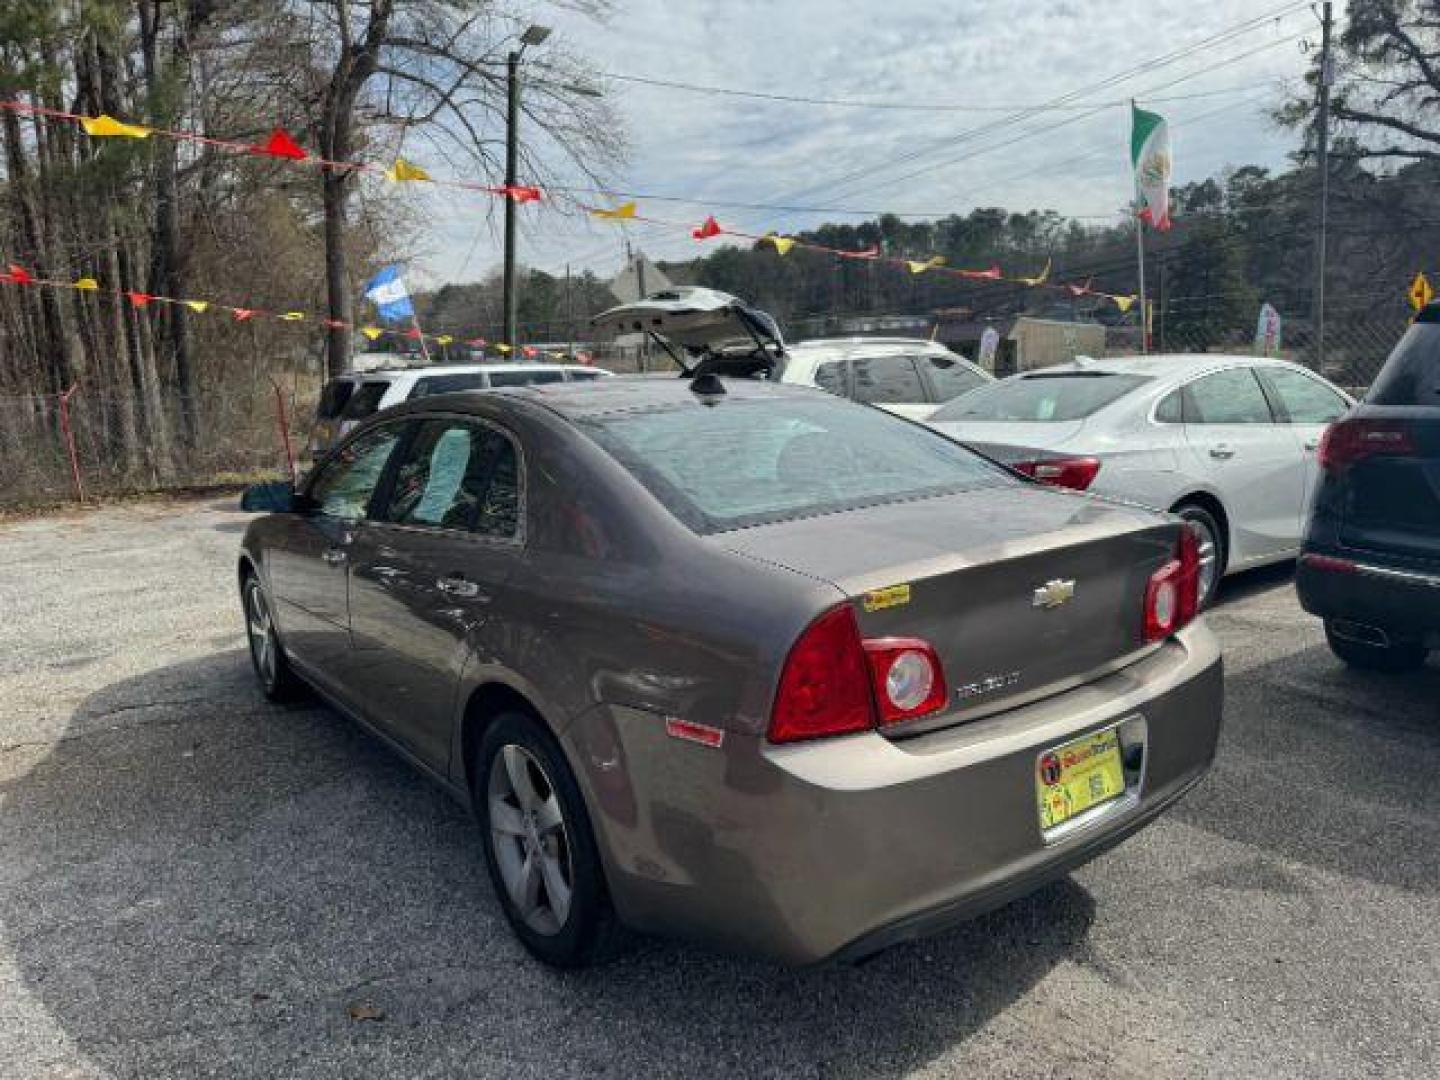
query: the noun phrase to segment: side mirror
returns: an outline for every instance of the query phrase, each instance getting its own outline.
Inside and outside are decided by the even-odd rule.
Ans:
[[[242,511],[281,513],[300,511],[306,499],[296,493],[293,483],[288,480],[279,480],[251,485],[244,490],[241,498],[240,507]]]

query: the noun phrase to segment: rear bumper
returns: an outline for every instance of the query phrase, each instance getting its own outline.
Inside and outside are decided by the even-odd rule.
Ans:
[[[683,936],[796,964],[857,957],[971,917],[1066,873],[1146,825],[1200,779],[1213,759],[1220,729],[1223,684],[1219,651],[1208,629],[1197,623],[1155,653],[1115,674],[1044,701],[949,729],[894,742],[872,733],[777,748],[753,737],[728,736],[720,749],[668,739],[661,718],[631,709],[600,709],[566,733],[582,765],[615,903],[622,919],[640,929]],[[1037,756],[1061,743],[1110,726],[1120,726],[1128,746],[1139,732],[1145,746],[1126,795],[1076,829],[1041,835],[1035,785]]]
[[[1360,558],[1306,552],[1300,559],[1296,575],[1297,594],[1305,611],[1322,618],[1341,618],[1376,626],[1391,632],[1423,637],[1440,631],[1440,572],[1379,560],[1368,554]]]

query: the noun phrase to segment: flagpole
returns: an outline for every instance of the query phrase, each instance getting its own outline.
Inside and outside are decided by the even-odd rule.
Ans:
[[[412,309],[411,321],[419,342],[423,359],[426,365],[429,365],[431,361],[427,344],[423,333],[418,322],[418,317]]]
[[[1138,293],[1140,330],[1140,348],[1142,355],[1149,353],[1148,317],[1145,284],[1144,218],[1139,214],[1144,205],[1143,196],[1139,186],[1138,169],[1135,176],[1136,192],[1135,212],[1136,226]],[[1131,98],[1132,119],[1137,108],[1135,99]]]

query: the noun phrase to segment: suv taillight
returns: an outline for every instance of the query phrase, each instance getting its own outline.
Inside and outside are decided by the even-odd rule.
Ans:
[[[926,715],[943,708],[949,696],[939,658],[931,644],[915,638],[861,639],[853,608],[846,603],[824,613],[808,626],[790,650],[781,677],[768,732],[769,741],[780,743],[853,733]]]
[[[1162,640],[1176,633],[1196,617],[1199,608],[1200,558],[1198,538],[1188,527],[1182,527],[1177,544],[1176,557],[1156,571],[1151,577],[1146,590],[1144,605],[1144,639],[1147,643]]]
[[[1101,467],[1100,459],[1093,457],[1057,457],[1046,459],[1014,463],[1011,467],[1017,471],[1045,483],[1084,492],[1093,482]]]
[[[1364,417],[1338,421],[1325,430],[1320,444],[1318,458],[1321,468],[1332,471],[1342,470],[1366,458],[1379,455],[1398,456],[1414,454],[1417,450],[1409,426],[1403,422],[1373,419]]]

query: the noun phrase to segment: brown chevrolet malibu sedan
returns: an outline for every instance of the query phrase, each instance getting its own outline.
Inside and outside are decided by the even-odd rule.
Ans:
[[[816,391],[706,376],[696,381],[633,379],[426,398],[377,415],[321,462],[301,489],[248,493],[277,510],[251,523],[237,567],[256,671],[272,697],[307,683],[473,807],[497,895],[520,940],[541,959],[566,966],[590,962],[610,950],[619,926],[686,936],[795,963],[859,957],[998,905],[1090,859],[1154,819],[1201,778],[1214,755],[1221,718],[1221,663],[1215,641],[1196,615],[1197,551],[1177,519],[1026,481],[923,427]]]

